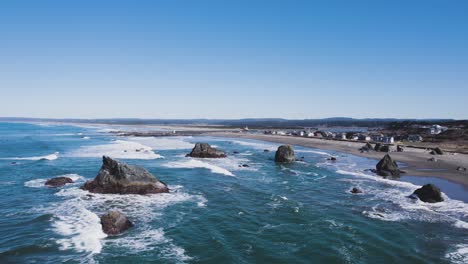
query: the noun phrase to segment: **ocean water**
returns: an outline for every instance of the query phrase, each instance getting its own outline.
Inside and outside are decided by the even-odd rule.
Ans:
[[[346,154],[308,148],[295,147],[296,155],[305,159],[290,165],[278,165],[273,162],[274,151],[278,145],[259,141],[202,137],[142,138],[120,137],[110,134],[103,128],[40,124],[0,123],[0,263],[460,263],[468,263],[468,196],[465,189],[435,181],[443,186],[445,201],[437,204],[427,204],[406,197],[422,184],[418,178],[408,177],[407,181],[386,180],[363,171],[376,165],[374,161]],[[90,194],[78,188],[86,181],[95,177],[101,165],[101,158],[104,154],[128,163],[142,166],[169,185],[172,193],[143,196]],[[119,236],[107,237],[101,230],[98,216],[111,209],[117,209],[125,213],[136,226]],[[227,152],[229,157],[225,159],[194,159],[185,157],[195,142],[207,142]],[[66,174],[76,182],[58,189],[44,187],[45,179]],[[349,194],[351,187],[360,187],[364,193],[356,195]],[[335,164],[325,160],[331,155],[339,157]],[[451,197],[450,190],[456,189],[456,195]],[[250,167],[238,167],[246,163]]]

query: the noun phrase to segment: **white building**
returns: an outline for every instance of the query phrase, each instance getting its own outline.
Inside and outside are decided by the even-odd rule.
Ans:
[[[432,135],[437,135],[447,130],[449,128],[438,125],[432,125],[432,126],[428,128],[428,133]]]

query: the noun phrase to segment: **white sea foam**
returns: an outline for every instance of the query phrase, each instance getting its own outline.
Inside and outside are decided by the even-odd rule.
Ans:
[[[2,160],[30,160],[34,161],[43,160],[49,160],[49,161],[57,159],[59,155],[59,152],[56,152],[51,154],[42,156],[24,157],[18,157],[4,158],[0,158]]]
[[[298,149],[300,150],[295,150],[295,152],[300,153],[312,153],[324,156],[332,156],[332,154],[326,152],[313,150],[306,150]]]
[[[464,264],[468,263],[468,244],[458,244],[460,245],[456,245],[454,250],[446,254],[445,257],[451,261],[451,262],[459,264]]]
[[[39,179],[36,179],[28,181],[24,183],[24,186],[32,188],[37,188],[46,187],[45,184],[45,182],[49,179],[47,178],[43,178]],[[66,174],[62,175],[54,176],[55,177],[67,177],[71,179],[76,183],[77,182],[84,181],[85,178],[83,176],[76,174]]]
[[[149,195],[92,194],[76,187],[62,189],[55,194],[67,200],[49,208],[55,216],[52,226],[55,232],[62,237],[56,240],[61,250],[72,249],[78,251],[83,251],[91,254],[98,253],[108,244],[123,248],[122,250],[135,253],[150,250],[154,250],[156,246],[159,252],[164,252],[161,257],[175,259],[179,262],[191,259],[185,254],[183,249],[174,244],[171,239],[166,238],[162,227],[153,228],[154,219],[163,217],[163,208],[177,203],[186,202],[193,202],[199,207],[204,207],[207,200],[202,196],[185,193],[182,186],[169,186],[171,193]],[[106,235],[102,231],[98,215],[111,210],[120,210],[132,221],[138,221],[134,227],[123,235],[109,240],[105,240]]]
[[[214,173],[221,174],[229,176],[233,176],[235,175],[231,172],[221,167],[196,159],[190,158],[188,158],[182,161],[178,161],[170,162],[166,164],[161,165],[169,168],[204,168],[208,169],[212,172]]]
[[[74,151],[65,154],[65,156],[72,157],[102,157],[104,154],[113,158],[128,159],[153,159],[162,158],[162,156],[157,154],[153,152],[151,147],[135,142],[121,140],[117,140],[111,142],[107,144],[88,146],[84,146]]]
[[[152,148],[156,150],[164,150],[185,149],[191,149],[195,146],[191,143],[184,140],[189,138],[185,137],[128,137],[127,139],[133,142],[137,142],[141,144],[143,144]]]
[[[231,142],[239,145],[252,147],[256,149],[260,149],[263,150],[267,149],[268,150],[273,151],[277,149],[277,146],[273,145],[274,144],[262,143],[246,141],[235,140]]]

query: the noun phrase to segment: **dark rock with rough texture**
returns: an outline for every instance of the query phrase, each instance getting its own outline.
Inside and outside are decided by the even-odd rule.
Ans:
[[[110,211],[102,216],[101,217],[101,223],[104,234],[105,233],[109,235],[116,235],[121,233],[129,228],[133,226],[133,224],[128,220],[126,216],[121,213],[117,211]]]
[[[397,152],[403,152],[404,151],[404,147],[400,145],[398,145],[397,148]]]
[[[186,155],[187,157],[204,158],[222,158],[226,157],[226,156],[224,152],[210,146],[209,144],[205,143],[196,143],[195,147],[192,149],[191,153],[190,153]]]
[[[331,157],[326,160],[335,161],[338,159],[335,157]]]
[[[46,186],[53,187],[61,187],[68,183],[73,183],[73,181],[71,178],[65,177],[56,177],[54,178],[48,179],[45,183]]]
[[[382,150],[380,150],[382,146],[382,144],[378,143],[374,146],[374,150],[378,152]]]
[[[264,152],[270,152],[270,150],[266,149],[264,149]]]
[[[94,180],[88,181],[80,188],[95,193],[133,194],[142,194],[140,195],[155,193],[167,193],[169,190],[166,184],[160,181],[150,173],[143,168],[138,166],[134,166],[119,162],[107,156],[103,156],[103,163],[101,168]]]
[[[444,201],[441,195],[441,192],[439,188],[432,184],[426,184],[420,188],[416,190],[415,190],[413,194],[418,196],[419,199],[424,202],[433,203]]]
[[[247,164],[241,164],[243,165],[239,165],[239,167],[251,167]]]
[[[295,161],[295,156],[294,151],[291,145],[283,145],[279,147],[278,148],[275,155],[275,162],[285,163],[286,162],[291,162]]]
[[[388,145],[382,145],[379,150],[381,152],[390,152],[390,146]]]
[[[391,155],[386,154],[379,162],[376,166],[376,171],[378,175],[383,176],[388,176],[399,177],[401,172],[400,171],[397,164],[390,156]]]
[[[434,148],[431,152],[432,155],[442,155],[444,154],[442,150],[438,147]]]
[[[361,193],[362,193],[362,190],[359,189],[355,187],[354,186],[350,192],[354,194]]]
[[[373,147],[371,143],[367,143],[359,150],[364,151],[370,151],[374,150],[374,145]]]

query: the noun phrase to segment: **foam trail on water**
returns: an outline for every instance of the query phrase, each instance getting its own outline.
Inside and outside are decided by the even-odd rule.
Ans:
[[[128,159],[153,159],[162,158],[162,156],[157,154],[153,152],[151,147],[135,142],[121,140],[117,140],[106,144],[90,146],[86,146],[82,147],[77,150],[64,154],[69,157],[83,157],[90,158],[88,157],[99,158],[104,155],[109,156],[113,158]]]
[[[211,172],[228,176],[233,176],[235,175],[231,172],[221,167],[204,162],[196,159],[190,158],[183,161],[179,161],[171,162],[164,164],[162,166],[170,168],[205,168],[210,170]]]
[[[2,160],[30,160],[34,161],[43,160],[48,160],[50,161],[55,160],[58,158],[59,154],[59,152],[54,152],[54,153],[47,155],[42,156],[24,157],[18,157],[4,158],[0,158]]]

